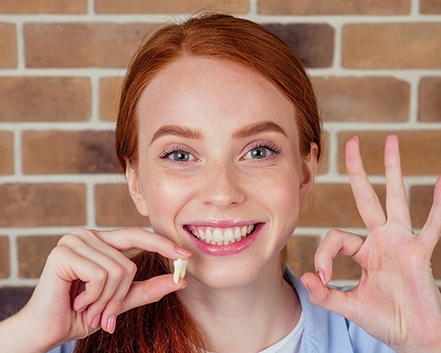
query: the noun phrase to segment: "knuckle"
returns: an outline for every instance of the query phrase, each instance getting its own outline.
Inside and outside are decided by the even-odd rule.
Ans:
[[[339,230],[334,228],[335,229],[330,229],[325,236],[325,240],[328,240],[328,242],[331,238],[334,239],[338,237],[339,239],[340,235],[340,231]]]
[[[108,273],[105,269],[101,268],[96,268],[94,272],[94,276],[95,280],[101,283],[106,281],[108,277]]]
[[[60,238],[60,239],[58,242],[57,246],[72,247],[76,245],[78,245],[79,238],[75,235],[71,234],[67,234]]]
[[[137,271],[137,267],[135,263],[129,260],[128,260],[125,266],[127,274],[129,275],[133,278],[135,275]]]
[[[77,237],[81,239],[89,238],[92,237],[96,237],[95,233],[92,230],[84,228],[77,228],[72,231],[71,231],[70,235],[76,236]]]
[[[109,274],[111,274],[112,278],[114,278],[118,280],[120,280],[125,277],[126,271],[121,265],[120,265],[114,262],[110,262],[107,268],[108,268]]]
[[[70,253],[71,251],[68,247],[61,244],[62,245],[58,245],[52,249],[48,257],[48,261],[54,260],[55,262],[61,261],[67,257]]]

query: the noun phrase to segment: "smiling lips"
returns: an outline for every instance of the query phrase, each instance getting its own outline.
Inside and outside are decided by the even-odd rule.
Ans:
[[[246,238],[254,232],[256,228],[256,224],[251,224],[251,225],[222,228],[205,226],[188,226],[187,229],[194,237],[205,243],[218,246],[227,245],[240,241]]]

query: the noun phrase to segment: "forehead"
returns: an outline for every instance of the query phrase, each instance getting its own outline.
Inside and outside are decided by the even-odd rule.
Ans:
[[[137,113],[140,125],[144,133],[152,134],[161,125],[175,124],[202,129],[208,127],[220,132],[224,128],[253,123],[260,120],[274,121],[286,130],[296,130],[295,107],[279,90],[276,86],[265,77],[257,72],[236,63],[209,58],[191,57],[184,57],[172,63],[154,77],[144,89],[138,102]]]

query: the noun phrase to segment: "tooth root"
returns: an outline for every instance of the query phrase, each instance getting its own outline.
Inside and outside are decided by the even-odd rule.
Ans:
[[[178,284],[180,278],[184,278],[184,277],[186,273],[187,260],[183,260],[179,258],[173,262],[174,268],[173,281],[174,279],[175,284]]]

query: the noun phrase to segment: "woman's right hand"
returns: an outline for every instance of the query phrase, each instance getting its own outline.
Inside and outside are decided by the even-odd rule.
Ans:
[[[49,255],[38,284],[29,302],[19,314],[26,327],[31,328],[31,337],[41,337],[46,348],[52,348],[68,341],[85,337],[96,331],[100,327],[111,334],[115,330],[116,318],[119,314],[133,308],[157,301],[170,292],[182,289],[187,285],[183,279],[176,285],[171,274],[163,275],[140,282],[133,281],[137,266],[121,252],[133,249],[140,249],[158,253],[169,259],[186,258],[192,255],[187,251],[178,247],[171,241],[166,238],[139,228],[107,231],[101,231],[78,229],[63,237]]]

